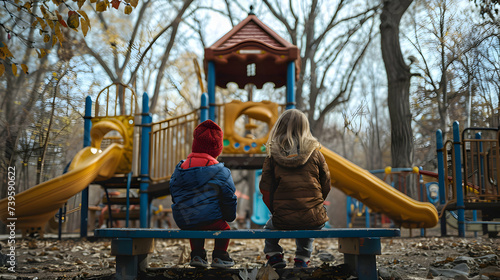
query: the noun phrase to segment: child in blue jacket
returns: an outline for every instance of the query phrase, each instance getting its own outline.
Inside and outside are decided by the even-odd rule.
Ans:
[[[210,119],[198,125],[194,131],[193,136],[192,153],[178,164],[170,180],[170,190],[173,203],[172,208],[174,220],[181,230],[229,230],[230,227],[227,222],[233,221],[236,217],[237,198],[235,194],[235,188],[230,170],[216,159],[223,150],[223,133],[220,127]],[[230,239],[215,239],[215,246],[212,256],[212,267],[226,268],[234,266],[234,262],[230,257],[227,251]],[[190,265],[196,267],[207,267],[208,263],[203,239],[190,239],[191,251],[191,260]]]

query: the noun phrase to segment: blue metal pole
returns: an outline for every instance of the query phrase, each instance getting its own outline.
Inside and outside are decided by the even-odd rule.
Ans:
[[[209,110],[209,119],[210,119],[215,122],[215,94],[216,80],[215,65],[213,61],[209,61],[208,64],[207,90],[208,94]]]
[[[366,228],[370,228],[371,226],[370,219],[370,215],[368,206],[365,205],[365,222]]]
[[[286,91],[286,109],[291,109],[295,108],[295,63],[296,62],[292,61],[288,63],[287,68],[287,72]]]
[[[485,187],[484,174],[484,165],[483,160],[484,162],[483,151],[483,144],[482,142],[478,142],[480,155],[479,156],[479,165],[480,169],[479,173],[480,179],[480,187],[479,191],[484,192],[483,188]],[[477,210],[473,210],[473,221],[477,221]],[[477,134],[476,132],[475,138],[479,140],[483,137],[479,131]],[[476,231],[475,230],[474,235],[476,237],[478,236],[478,232]]]
[[[465,237],[465,211],[464,198],[462,176],[462,168],[460,146],[460,141],[459,124],[457,120],[453,124],[453,130],[455,161],[455,168],[456,178],[455,182],[457,203],[458,219],[458,227],[459,237]]]
[[[91,143],[90,131],[92,126],[91,117],[92,119],[92,100],[90,96],[87,96],[85,102],[84,128],[84,136],[83,147],[88,147]],[[88,187],[82,191],[81,206],[81,215],[80,234],[80,238],[87,237],[88,217],[88,209],[89,191]]]
[[[419,179],[419,183],[421,196],[421,201],[424,202],[425,200],[425,195],[427,192],[427,190],[424,191],[425,186],[424,183],[423,176],[420,174],[418,175]],[[424,237],[425,235],[425,228],[421,228],[421,236]],[[420,165],[419,170],[423,170],[423,169]]]
[[[351,210],[352,198],[350,196],[346,196],[346,227],[351,227]]]
[[[129,172],[127,175],[127,180],[126,199],[126,218],[125,227],[127,228],[129,227],[130,211],[130,191],[132,176],[132,172]]]
[[[149,163],[150,141],[150,137],[152,117],[149,111],[149,98],[146,92],[143,96],[142,129],[141,138],[141,157],[140,176],[141,180],[140,185],[140,228],[148,228],[148,217],[149,213],[148,196],[147,192],[149,185],[150,180],[149,177]]]
[[[200,114],[200,122],[203,122],[209,119],[209,110],[208,97],[207,93],[202,93],[201,97]]]
[[[482,195],[485,191],[485,185],[486,187],[485,178],[484,162],[483,149],[483,142],[479,142],[480,161],[480,180],[481,186],[479,191],[480,191]],[[480,139],[482,138],[482,134],[480,132],[476,134],[476,139]]]
[[[444,206],[446,203],[445,185],[444,170],[443,146],[443,140],[442,131],[438,129],[436,132],[437,159],[438,161],[438,177],[439,191],[439,195],[440,205]],[[441,222],[441,235],[446,237],[447,233],[446,215],[442,215]],[[441,211],[445,211],[444,209]]]

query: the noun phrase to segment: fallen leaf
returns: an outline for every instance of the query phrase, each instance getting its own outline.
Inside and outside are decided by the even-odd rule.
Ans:
[[[275,280],[280,278],[280,277],[274,269],[270,266],[264,266],[260,268],[257,274],[257,275],[256,279],[265,280]]]
[[[182,250],[180,256],[179,256],[177,264],[181,265],[189,261],[190,257],[190,255],[187,246],[183,245],[182,248]]]

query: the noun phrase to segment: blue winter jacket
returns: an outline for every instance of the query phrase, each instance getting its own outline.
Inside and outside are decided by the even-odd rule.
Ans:
[[[237,198],[235,194],[235,186],[229,169],[225,167],[223,163],[200,167],[193,167],[186,169],[181,169],[182,160],[177,166],[170,180],[170,190],[173,204],[172,207],[173,216],[176,223],[181,229],[188,229],[210,224],[221,219],[230,222],[236,218],[236,212]]]

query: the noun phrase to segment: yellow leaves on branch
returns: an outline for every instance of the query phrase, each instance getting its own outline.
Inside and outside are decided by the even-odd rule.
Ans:
[[[47,54],[47,50],[43,49],[39,49],[38,51],[37,49],[38,58],[42,58],[46,56]]]
[[[26,2],[23,6],[28,12],[31,12],[31,8],[32,6],[30,2]]]
[[[96,10],[97,12],[101,12],[106,11],[108,5],[106,5],[110,3],[109,2],[104,0],[99,0],[96,4]]]
[[[133,8],[136,8],[138,4],[138,0],[124,0],[129,4],[125,7],[124,12],[126,14],[130,14],[132,12]]]
[[[28,74],[28,68],[25,64],[21,64],[22,71],[26,74]]]
[[[89,29],[91,29],[90,22],[90,21],[87,14],[82,10],[78,10],[77,13],[83,17],[81,19],[80,17],[81,26],[84,37],[86,36]]]
[[[78,28],[81,27],[81,32],[85,38],[91,28],[91,23],[89,17],[82,9],[85,3],[95,4],[95,10],[99,12],[105,12],[110,6],[116,9],[118,9],[122,2],[125,5],[124,10],[125,15],[131,14],[134,8],[138,6],[139,0],[73,0],[78,7],[78,10],[74,11],[68,1],[64,0],[51,0],[56,7],[53,11],[49,10],[49,6],[44,3],[40,5],[41,16],[32,11],[32,1],[24,1],[24,4],[18,6],[18,10],[24,10],[33,15],[34,20],[32,24],[33,29],[39,27],[39,33],[45,44],[50,42],[53,47],[58,41],[61,46],[64,39],[62,28],[70,28],[78,32]],[[5,59],[13,56],[10,51],[4,43],[0,42],[0,57],[4,62],[0,62],[0,78],[5,72],[6,66]],[[70,9],[66,18],[58,12],[60,6]],[[38,58],[42,58],[47,55],[48,50],[44,49],[37,49]],[[12,63],[12,72],[17,76],[18,68],[16,63]],[[21,64],[21,68],[24,73],[28,74],[28,68],[25,64]],[[14,0],[16,4],[22,2],[18,0]]]
[[[5,60],[10,57],[13,57],[12,53],[10,51],[5,43],[1,42],[0,49],[0,59]]]
[[[19,76],[18,72],[18,68],[16,64],[14,62],[11,66],[13,75],[17,77],[18,76]],[[2,76],[5,72],[5,65],[2,63],[0,63],[0,76]],[[28,74],[28,68],[25,64],[21,64],[21,68],[24,73],[27,74]]]
[[[68,26],[61,15],[60,15],[58,11],[57,10],[55,11],[58,19],[58,24],[59,22],[62,26],[67,27],[68,27]]]
[[[132,7],[129,5],[127,5],[124,10],[125,15],[126,14],[130,14],[132,11]]]
[[[59,28],[70,28],[78,32],[78,28],[81,27],[82,34],[86,36],[91,27],[90,21],[88,15],[81,9],[87,1],[92,4],[95,3],[95,10],[98,12],[104,12],[111,6],[117,10],[122,2],[126,4],[124,8],[124,13],[129,14],[137,7],[139,0],[72,0],[77,3],[78,9],[77,11],[72,10],[68,11],[68,15],[66,20],[56,9],[54,12],[49,11],[45,5],[41,5],[40,7],[43,17],[36,17],[36,21],[34,22],[33,26],[40,24],[42,30],[46,30],[47,24],[55,33],[59,33],[57,23],[60,24]],[[63,0],[51,0],[57,6],[62,5],[66,2]],[[56,34],[57,39],[61,40],[61,35]]]
[[[81,8],[85,2],[87,0],[77,0],[77,4],[79,9],[81,9]]]
[[[14,75],[14,76],[18,76],[17,71],[17,67],[13,62],[12,67],[12,71]]]
[[[118,9],[121,3],[121,1],[119,0],[112,0],[111,3],[112,7],[116,9]]]
[[[83,18],[81,18],[80,20],[81,22],[81,26],[82,32],[85,38],[85,36],[86,36],[90,26],[88,21],[87,21]]]
[[[0,42],[0,59],[4,61],[5,61],[9,58],[13,57],[13,56],[8,47],[6,43]],[[15,76],[18,76],[17,71],[17,65],[14,63],[12,63],[12,71]],[[0,63],[0,76],[4,75],[5,69],[5,65],[2,63]],[[24,73],[28,74],[28,68],[25,64],[21,64],[21,67]]]
[[[61,25],[60,22],[57,22],[55,28],[54,27],[55,35],[59,41],[60,42],[60,46],[62,46],[62,42],[64,38],[60,28]]]
[[[18,75],[19,77],[18,69],[17,65],[14,63],[13,62],[11,66],[13,75],[17,77]],[[5,72],[5,65],[2,63],[0,63],[0,76],[2,76]],[[27,74],[28,74],[28,69],[27,65],[23,64],[21,64],[21,68],[24,73]]]
[[[140,0],[125,0],[125,2],[129,4],[134,8],[136,8],[138,4],[138,1]]]

